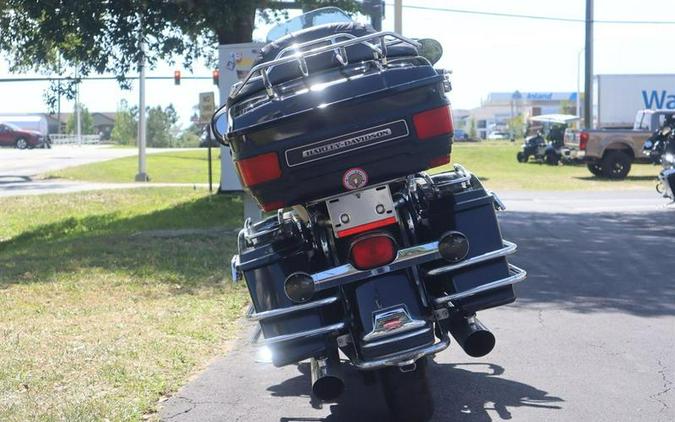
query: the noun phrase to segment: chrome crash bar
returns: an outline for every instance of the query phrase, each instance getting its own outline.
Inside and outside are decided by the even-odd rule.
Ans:
[[[454,300],[458,300],[488,291],[509,285],[512,285],[523,281],[526,279],[527,275],[526,271],[509,263],[509,270],[510,274],[508,277],[478,286],[474,288],[464,291],[440,297],[433,300],[437,304],[445,304]]]
[[[414,246],[399,250],[396,259],[388,265],[370,270],[359,270],[349,263],[316,273],[312,275],[315,285],[315,291],[319,291],[358,281],[367,278],[407,268],[414,265],[419,265],[442,258],[438,249],[439,241]],[[517,245],[503,239],[503,247],[499,249],[482,254],[451,265],[444,266],[427,272],[428,275],[432,276],[466,267],[515,253]]]
[[[335,53],[336,58],[344,67],[348,62],[346,47],[358,44],[362,44],[374,51],[381,59],[385,59],[387,45],[403,42],[419,48],[420,44],[415,41],[394,32],[384,31],[356,38],[350,34],[336,34],[288,47],[281,51],[274,60],[254,66],[243,81],[233,85],[229,98],[235,98],[255,74],[259,74],[262,79],[268,94],[272,95],[272,84],[266,71],[271,67],[293,62],[297,62],[300,70],[304,76],[308,76],[308,70],[306,58],[331,51]],[[296,51],[309,46],[326,42],[330,44],[303,51]],[[379,47],[368,42],[379,38]],[[386,37],[396,38],[396,41],[385,42]],[[294,54],[286,55],[289,49],[294,50]],[[337,41],[338,38],[350,38],[344,41]]]

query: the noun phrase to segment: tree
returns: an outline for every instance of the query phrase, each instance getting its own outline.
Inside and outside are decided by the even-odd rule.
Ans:
[[[111,135],[111,140],[115,143],[126,145],[136,143],[138,123],[134,114],[128,107],[128,103],[124,100],[122,100],[116,113],[114,124]]]
[[[147,144],[151,147],[172,147],[176,146],[176,136],[178,132],[176,125],[178,120],[178,116],[173,106],[171,105],[163,109],[159,106],[149,108],[147,112]]]
[[[477,136],[476,123],[474,118],[470,118],[469,125],[469,135],[470,139],[477,139]]]
[[[141,55],[138,42],[141,31],[146,44],[146,57],[150,68],[159,61],[173,62],[178,57],[182,57],[184,66],[190,68],[193,61],[202,58],[213,63],[217,44],[251,42],[257,11],[262,11],[261,16],[268,21],[279,17],[280,11],[288,7],[289,2],[266,0],[174,0],[82,1],[22,0],[0,0],[0,49],[10,60],[10,71],[35,71],[78,78],[93,73],[111,73],[117,75],[122,87],[129,87],[124,75],[135,71]],[[355,0],[296,0],[296,4],[306,9],[335,5],[351,12],[358,11],[359,5]],[[58,89],[72,97],[75,80],[72,84],[52,85],[52,94]],[[47,94],[48,102],[53,105],[55,96]]]
[[[92,117],[85,105],[80,104],[80,122],[81,134],[96,134],[96,130],[95,130]],[[66,132],[69,134],[77,134],[77,104],[72,113],[69,117],[66,124]]]
[[[517,138],[522,138],[525,134],[525,120],[523,114],[519,114],[508,120],[508,127],[513,136]]]

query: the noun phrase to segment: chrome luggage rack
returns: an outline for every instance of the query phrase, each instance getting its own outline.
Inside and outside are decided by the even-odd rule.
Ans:
[[[273,86],[269,78],[268,70],[272,67],[288,63],[297,62],[300,71],[305,77],[309,75],[306,58],[318,55],[326,52],[333,51],[336,59],[343,67],[349,64],[346,47],[361,44],[372,50],[374,54],[374,58],[383,64],[386,64],[387,47],[403,42],[417,48],[421,47],[418,42],[393,32],[387,31],[380,32],[359,37],[346,33],[339,33],[286,47],[278,54],[274,60],[256,65],[250,71],[244,80],[233,85],[229,97],[231,99],[237,96],[251,79],[262,79],[267,94],[271,99],[274,95]],[[322,43],[328,43],[328,45],[319,46],[305,51],[300,50]],[[386,41],[387,37],[394,38],[394,40]],[[374,39],[377,43],[371,43]],[[347,38],[343,41],[337,40]]]

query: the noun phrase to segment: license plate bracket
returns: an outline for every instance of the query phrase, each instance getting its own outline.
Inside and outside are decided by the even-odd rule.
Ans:
[[[341,238],[388,225],[397,223],[398,219],[389,187],[385,184],[356,192],[351,192],[342,196],[327,200],[326,205],[334,232],[337,238]]]

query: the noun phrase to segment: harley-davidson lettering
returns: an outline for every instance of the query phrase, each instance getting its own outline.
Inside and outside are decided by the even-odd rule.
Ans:
[[[330,157],[377,144],[382,142],[386,142],[405,137],[409,135],[408,127],[404,119],[355,132],[350,133],[304,146],[290,149],[285,152],[287,164],[291,167]]]
[[[327,152],[338,150],[352,145],[356,145],[376,139],[391,135],[391,129],[384,129],[378,131],[351,138],[345,140],[322,146],[306,150],[302,152],[302,157],[312,157]]]

